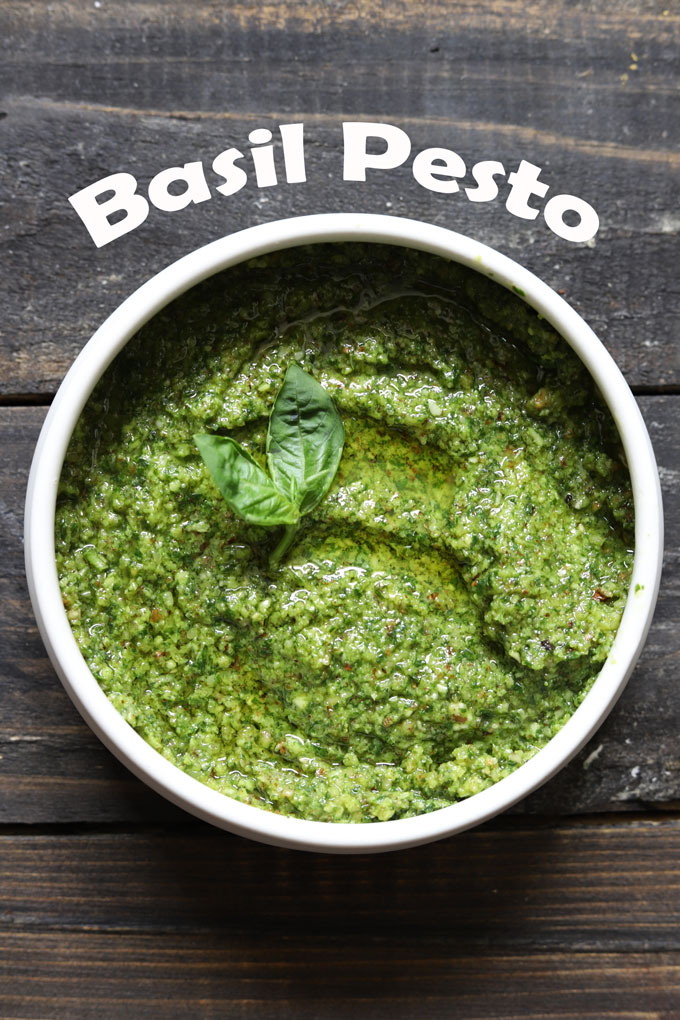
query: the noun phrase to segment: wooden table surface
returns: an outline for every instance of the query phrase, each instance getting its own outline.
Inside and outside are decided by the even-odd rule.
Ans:
[[[294,3],[151,0],[0,0],[3,306],[0,345],[0,586],[0,1017],[5,1018],[390,1018],[676,1020],[680,1015],[680,586],[678,493],[680,486],[680,276],[678,269],[680,134],[680,8],[677,0],[428,0],[304,0]],[[620,703],[589,746],[558,777],[507,815],[463,836],[388,856],[344,858],[271,849],[199,824],[136,781],[100,744],[74,710],[47,659],[29,606],[22,560],[22,503],[32,451],[49,402],[70,363],[98,324],[141,282],[186,252],[238,228],[319,210],[400,214],[455,228],[513,256],[551,283],[592,324],[623,370],[650,428],[666,499],[667,551],[659,605],[644,654]],[[114,171],[132,172],[143,188],[159,170],[245,145],[252,128],[302,122],[306,138],[307,182],[263,189],[250,177],[242,191],[170,214],[154,209],[140,228],[97,250],[66,199]],[[467,162],[494,159],[514,170],[522,158],[538,166],[552,193],[579,195],[598,211],[601,229],[587,245],[561,239],[540,216],[530,221],[509,214],[503,198],[483,204],[427,190],[404,167],[370,172],[365,183],[342,180],[342,123],[350,119],[394,124],[409,133],[414,153],[432,146],[451,148]]]

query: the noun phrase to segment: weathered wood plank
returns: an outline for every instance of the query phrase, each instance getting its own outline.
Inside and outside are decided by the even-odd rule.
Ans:
[[[389,212],[440,223],[490,243],[524,263],[562,292],[602,335],[634,385],[680,385],[680,354],[675,331],[680,295],[674,256],[677,243],[678,103],[676,58],[680,18],[663,2],[575,5],[564,0],[516,6],[509,2],[416,4],[342,3],[191,5],[177,2],[82,5],[72,2],[49,6],[14,2],[0,5],[0,83],[4,98],[0,166],[8,190],[2,239],[8,293],[0,349],[0,390],[6,394],[51,392],[91,332],[138,283],[187,252],[217,237],[264,220],[321,211]],[[342,181],[342,120],[355,118],[393,122],[409,132],[415,152],[430,145],[452,148],[471,166],[477,159],[500,159],[509,172],[524,158],[540,166],[552,193],[571,192],[593,203],[602,226],[592,248],[569,244],[552,233],[542,219],[520,220],[505,210],[506,183],[498,199],[485,205],[428,191],[416,183],[409,168],[371,173],[365,184]],[[154,210],[140,229],[97,251],[67,201],[68,195],[112,172],[129,169],[145,187],[154,172],[192,160],[203,160],[214,198],[172,215]],[[257,189],[248,155],[248,131],[293,120],[306,124],[308,182]],[[216,194],[212,158],[233,144],[245,152],[249,184],[230,199]]]
[[[349,947],[341,936],[292,935],[285,931],[269,931],[253,917],[250,937],[218,940],[210,935],[116,936],[87,933],[13,933],[0,937],[0,1000],[5,1018],[89,1020],[93,1017],[137,1017],[185,1020],[187,1016],[308,1020],[354,1016],[370,1020],[449,1020],[672,1020],[677,1017],[680,998],[680,954],[502,954],[487,950],[475,954],[452,951],[445,940],[414,940],[401,933],[377,940],[359,934]]]
[[[3,572],[0,581],[4,610],[0,623],[0,695],[3,707],[0,736],[0,821],[28,823],[87,821],[176,820],[185,816],[143,786],[112,758],[81,720],[62,689],[44,653],[27,597],[21,546],[21,508],[30,455],[46,410],[42,408],[0,408],[0,487],[4,499],[0,512],[5,532]],[[676,807],[680,804],[680,706],[677,695],[680,661],[676,638],[680,624],[679,575],[680,522],[677,497],[680,474],[680,435],[677,428],[680,397],[646,397],[640,399],[657,451],[667,503],[667,557],[662,592],[646,649],[626,692],[605,725],[576,760],[546,786],[517,807],[514,811],[546,814]]]
[[[71,835],[0,835],[0,931],[59,930],[135,933],[241,933],[247,942],[258,932],[273,940],[283,932],[375,938],[403,931],[413,940],[440,936],[454,953],[490,946],[495,950],[622,951],[680,951],[680,820],[537,826],[500,821],[436,844],[380,857],[343,858],[281,850],[252,843],[198,825],[194,830]]]

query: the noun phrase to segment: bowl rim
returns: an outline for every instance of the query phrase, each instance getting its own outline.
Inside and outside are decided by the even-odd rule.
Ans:
[[[585,745],[619,698],[638,658],[650,626],[659,587],[663,547],[663,516],[660,483],[651,441],[634,397],[612,357],[578,313],[542,280],[507,256],[473,239],[434,224],[399,217],[364,213],[326,213],[272,221],[226,235],[186,255],[159,272],[123,301],[93,334],[66,374],[45,419],[33,458],[26,495],[25,528],[25,561],[30,597],[46,650],[69,696],[85,720],[114,755],[156,792],[198,817],[230,831],[278,846],[324,852],[365,853],[406,848],[457,833],[495,816],[546,782]],[[553,325],[586,365],[610,410],[622,440],[631,476],[635,511],[635,550],[631,583],[622,619],[608,658],[583,701],[556,736],[529,761],[487,789],[453,805],[409,818],[362,824],[314,821],[280,815],[233,799],[188,776],[145,742],[110,703],[79,651],[63,607],[56,568],[54,533],[56,493],[64,457],[75,424],[100,375],[135,332],[169,302],[207,277],[255,256],[304,244],[350,241],[392,244],[429,252],[472,268],[519,295]]]

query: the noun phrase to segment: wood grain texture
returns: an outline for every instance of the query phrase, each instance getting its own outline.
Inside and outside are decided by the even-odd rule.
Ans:
[[[680,950],[680,820],[537,824],[505,819],[436,844],[382,856],[338,857],[269,848],[198,825],[189,830],[38,835],[0,835],[0,932],[92,931],[124,934],[199,933],[252,943],[260,937],[273,945],[283,932],[343,936],[349,943],[358,938],[390,938],[401,932],[414,943],[426,938],[444,938],[451,952],[464,953],[490,946],[496,951],[667,952]]]
[[[1,170],[8,187],[2,242],[8,294],[0,352],[0,391],[7,395],[52,392],[75,354],[103,318],[143,280],[187,252],[215,238],[258,222],[319,211],[385,212],[421,218],[474,236],[519,259],[567,296],[600,333],[635,386],[680,386],[680,354],[676,334],[680,287],[674,268],[678,226],[676,192],[680,115],[676,73],[680,17],[664,2],[574,4],[564,0],[516,6],[507,0],[482,3],[356,3],[210,4],[119,2],[85,6],[70,0],[52,6],[9,1],[0,4],[0,86],[3,98]],[[432,145],[452,148],[470,165],[480,159],[500,159],[509,172],[524,158],[540,166],[551,194],[569,192],[590,201],[600,213],[601,227],[593,246],[572,245],[553,234],[542,220],[519,220],[504,209],[507,184],[495,202],[474,205],[462,196],[430,193],[415,182],[409,168],[371,173],[365,184],[342,181],[342,122],[346,119],[388,121],[408,130],[415,152]],[[170,215],[154,210],[140,229],[97,251],[66,198],[112,171],[129,170],[144,188],[159,169],[202,159],[212,188],[221,180],[209,169],[215,155],[233,144],[246,153],[250,129],[292,121],[305,122],[308,181],[258,190],[251,170],[244,190]]]
[[[3,494],[0,519],[3,523],[5,556],[0,584],[4,608],[0,624],[0,695],[3,707],[0,734],[0,821],[26,824],[68,822],[178,821],[183,815],[145,787],[120,766],[76,714],[46,658],[28,601],[23,572],[21,521],[24,488],[32,449],[45,413],[43,408],[0,408],[0,490]],[[680,668],[677,635],[680,624],[680,525],[677,496],[680,485],[680,437],[675,426],[680,408],[680,396],[639,398],[656,448],[667,505],[667,555],[661,596],[646,648],[624,695],[607,722],[580,755],[552,781],[514,809],[518,813],[543,814],[638,810],[648,808],[671,810],[680,807],[680,704],[677,696]]]
[[[361,1016],[367,1020],[583,1020],[676,1020],[680,991],[680,954],[502,953],[463,953],[452,951],[445,939],[412,941],[404,934],[376,939],[359,936],[349,945],[342,937],[267,932],[265,928],[248,940],[219,940],[210,935],[114,936],[91,933],[16,933],[0,937],[0,1001],[5,1019],[48,1020],[135,1017],[184,1020],[188,1017],[300,1020]]]

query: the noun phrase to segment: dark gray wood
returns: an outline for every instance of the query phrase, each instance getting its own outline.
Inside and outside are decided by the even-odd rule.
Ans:
[[[433,845],[383,856],[343,857],[286,851],[245,841],[200,825],[191,830],[0,836],[1,931],[87,931],[129,933],[212,933],[226,943],[266,941],[273,947],[284,932],[344,936],[348,943],[360,938],[394,939],[400,932],[413,943],[437,937],[445,941],[451,952],[537,950],[593,952],[652,952],[680,950],[680,822],[676,820],[612,821],[596,825],[564,822],[541,826],[505,819]]]
[[[103,318],[143,280],[188,251],[234,230],[281,217],[324,211],[384,212],[420,218],[465,232],[519,259],[564,294],[604,338],[634,385],[680,386],[680,358],[676,332],[680,287],[675,269],[680,112],[676,84],[680,21],[669,3],[574,4],[563,1],[514,5],[506,0],[469,3],[328,4],[314,0],[305,3],[198,5],[176,2],[36,5],[14,1],[0,4],[0,83],[2,104],[0,168],[8,191],[1,244],[8,277],[4,336],[0,351],[0,391],[8,395],[52,392],[73,357]],[[481,159],[500,159],[510,171],[523,158],[540,166],[551,193],[574,193],[597,207],[602,225],[592,247],[572,244],[555,236],[542,220],[520,220],[504,210],[505,184],[500,198],[485,205],[427,191],[415,182],[409,167],[372,173],[364,184],[342,181],[342,122],[349,118],[395,123],[410,134],[414,152],[433,145],[452,148],[470,165]],[[306,124],[308,181],[258,190],[250,172],[248,186],[230,198],[220,196],[172,215],[154,210],[140,229],[97,251],[66,197],[117,170],[131,171],[145,187],[152,175],[169,166],[203,159],[212,188],[220,181],[209,169],[214,156],[228,146],[245,147],[250,129],[292,121]]]
[[[377,939],[361,935],[349,941],[343,936],[291,933],[286,926],[274,933],[254,919],[250,939],[221,939],[211,935],[102,935],[95,933],[11,933],[0,937],[0,981],[6,989],[0,996],[4,1017],[47,1020],[135,1017],[184,1020],[188,1017],[301,1020],[335,1020],[339,1017],[359,1016],[372,1020],[604,1020],[676,1020],[680,992],[680,953],[653,954],[456,952],[443,939],[411,941],[405,933]]]
[[[0,692],[3,707],[0,734],[0,821],[29,824],[69,822],[176,821],[185,816],[145,787],[120,766],[77,715],[46,659],[27,598],[21,544],[21,508],[30,455],[45,412],[43,408],[0,408],[0,480],[5,503],[2,514],[6,529],[5,562],[0,584],[5,610],[0,621]],[[648,809],[672,810],[680,808],[680,703],[677,697],[680,662],[677,641],[680,613],[678,582],[680,534],[677,495],[680,472],[680,439],[675,425],[680,407],[680,396],[640,397],[657,453],[667,504],[667,555],[661,595],[648,643],[626,691],[608,720],[576,760],[547,785],[515,808],[514,812],[549,815]]]

